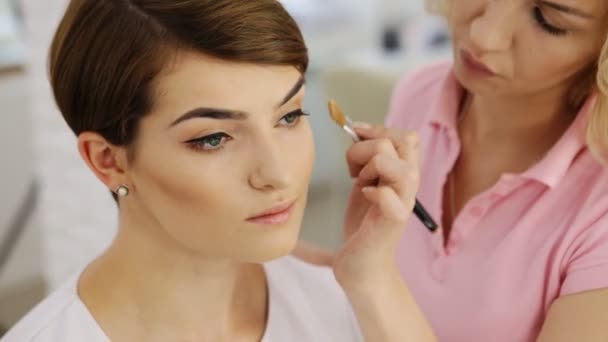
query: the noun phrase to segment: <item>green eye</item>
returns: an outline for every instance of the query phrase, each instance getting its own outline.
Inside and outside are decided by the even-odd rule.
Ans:
[[[212,147],[216,147],[220,145],[221,144],[224,137],[217,135],[213,136],[212,136],[207,139],[206,144]]]
[[[298,110],[294,111],[287,114],[281,118],[281,122],[286,125],[289,126],[295,126],[298,122],[301,116],[305,116],[309,114],[304,113],[301,109]]]
[[[207,136],[196,139],[191,140],[186,142],[188,144],[193,148],[199,150],[208,151],[212,151],[221,149],[230,138],[231,137],[224,133],[216,133]]]
[[[298,116],[294,114],[289,114],[284,117],[285,123],[286,121],[289,125],[290,124],[294,122],[298,119]]]

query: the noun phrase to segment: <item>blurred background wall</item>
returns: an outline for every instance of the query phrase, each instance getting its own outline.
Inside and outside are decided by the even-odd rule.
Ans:
[[[0,320],[0,334],[44,296],[85,265],[106,247],[116,231],[116,208],[106,190],[92,175],[78,156],[74,138],[59,114],[53,101],[46,74],[46,55],[51,38],[68,0],[0,0],[0,176]],[[306,110],[311,112],[318,157],[312,184],[308,210],[304,222],[302,238],[332,249],[340,243],[342,216],[350,184],[344,161],[344,152],[349,142],[327,117],[326,102],[330,97],[337,100],[355,120],[381,123],[386,113],[391,89],[400,76],[412,69],[437,59],[449,58],[449,43],[441,20],[424,14],[423,0],[282,0],[301,26],[311,52]]]

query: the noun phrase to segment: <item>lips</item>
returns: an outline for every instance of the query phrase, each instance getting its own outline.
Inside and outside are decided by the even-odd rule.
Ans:
[[[266,224],[280,224],[286,222],[291,216],[295,202],[284,203],[277,205],[273,207],[247,219],[248,222]]]
[[[464,64],[471,70],[479,74],[487,76],[494,76],[497,74],[486,65],[468,52],[463,50],[462,49],[461,54]]]

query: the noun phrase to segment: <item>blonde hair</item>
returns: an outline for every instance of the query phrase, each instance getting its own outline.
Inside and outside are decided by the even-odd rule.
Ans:
[[[608,164],[608,38],[602,48],[599,59],[598,64],[596,80],[597,96],[595,106],[590,116],[587,128],[587,144],[594,155],[604,164]]]
[[[448,0],[425,0],[425,6],[427,11],[433,14],[443,15],[446,14],[448,5]]]
[[[588,90],[595,90],[596,94],[596,101],[589,118],[586,130],[586,142],[591,152],[601,163],[608,165],[608,36],[600,52],[600,55],[597,64],[593,66],[592,70],[596,73],[595,77],[595,82],[591,82],[591,89],[580,89],[572,95],[576,97],[581,94],[584,94],[586,98],[592,93]],[[448,14],[450,0],[425,0],[425,7],[430,13],[444,16]],[[582,82],[585,86],[587,82]]]

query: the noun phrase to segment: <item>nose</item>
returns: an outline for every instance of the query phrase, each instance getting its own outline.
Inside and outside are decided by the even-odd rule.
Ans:
[[[257,138],[254,151],[252,153],[253,166],[249,178],[249,182],[250,186],[257,190],[269,192],[285,189],[291,182],[291,173],[289,167],[289,161],[284,154],[284,149],[280,143],[271,137]]]
[[[483,8],[478,16],[474,18],[470,28],[470,39],[478,53],[502,51],[509,49],[512,46],[517,25],[515,16],[520,5],[520,1],[508,0],[486,0]]]

